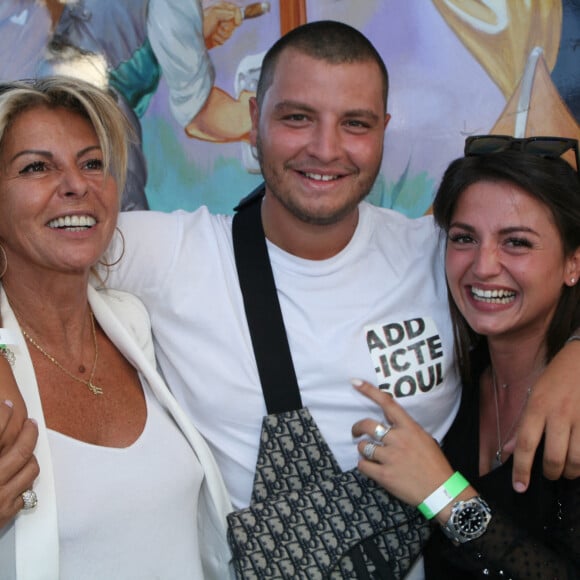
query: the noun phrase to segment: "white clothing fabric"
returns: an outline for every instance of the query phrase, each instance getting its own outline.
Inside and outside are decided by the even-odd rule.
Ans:
[[[270,243],[268,247],[304,406],[308,407],[343,469],[354,468],[359,456],[350,431],[354,422],[368,416],[381,420],[380,410],[350,385],[353,376],[381,384],[437,439],[442,439],[453,419],[459,402],[459,381],[453,366],[453,336],[447,308],[442,249],[431,217],[411,220],[398,213],[362,202],[357,230],[345,249],[329,260],[313,261],[296,258]],[[230,216],[215,216],[204,207],[192,213],[131,212],[122,214],[119,224],[126,241],[125,255],[109,278],[108,285],[129,290],[142,298],[150,313],[159,363],[177,399],[211,445],[236,508],[248,506],[251,495],[262,417],[266,413],[234,263]],[[119,256],[120,248],[112,248],[111,256]]]
[[[155,367],[155,358],[147,314],[142,304],[134,297],[115,291],[97,291],[89,286],[88,291],[89,302],[95,317],[112,342],[139,372],[163,407],[171,416],[189,443],[203,468],[204,477],[198,504],[198,526],[201,545],[200,549],[205,577],[220,580],[231,577],[230,554],[226,538],[226,515],[232,508],[217,466],[205,442],[170,393]],[[40,468],[40,474],[33,486],[40,503],[32,510],[19,512],[13,523],[0,530],[0,580],[57,580],[59,576],[59,541],[53,463],[34,371],[25,340],[2,289],[0,297],[1,314],[4,326],[14,335],[14,344],[10,345],[15,355],[14,375],[27,406],[29,416],[37,420],[39,428],[39,436],[35,452]]]
[[[199,112],[205,103],[214,83],[215,71],[206,47],[203,32],[203,12],[200,0],[149,0],[147,26],[148,38],[161,67],[164,78],[169,88],[170,109],[174,117],[181,127],[186,127]]]
[[[127,580],[203,578],[203,573],[199,551],[199,531],[197,527],[197,503],[203,479],[203,470],[192,449],[172,419],[150,393],[148,385],[143,384],[147,408],[147,420],[143,431],[134,443],[123,449],[93,445],[49,429],[48,434],[54,469],[60,549],[60,580],[97,580],[117,578]]]

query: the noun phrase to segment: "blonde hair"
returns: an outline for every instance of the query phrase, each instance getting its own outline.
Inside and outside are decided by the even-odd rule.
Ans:
[[[123,191],[126,179],[128,159],[128,144],[133,138],[132,128],[111,94],[79,79],[62,76],[54,76],[37,79],[0,83],[0,151],[3,146],[4,137],[7,130],[18,116],[25,111],[39,107],[62,108],[79,114],[88,120],[95,130],[102,151],[105,172],[110,173],[116,180],[119,193]]]

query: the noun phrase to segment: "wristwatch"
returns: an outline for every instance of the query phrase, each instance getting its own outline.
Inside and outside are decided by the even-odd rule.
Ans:
[[[491,510],[486,502],[481,497],[477,496],[464,501],[458,501],[453,505],[450,517],[446,524],[441,526],[444,534],[456,544],[462,544],[478,538],[484,534],[492,517]]]

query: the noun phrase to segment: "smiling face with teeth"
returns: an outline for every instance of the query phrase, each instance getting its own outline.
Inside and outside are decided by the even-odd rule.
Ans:
[[[489,336],[521,336],[521,332],[536,332],[543,337],[553,316],[564,285],[570,276],[571,268],[576,268],[573,256],[566,258],[561,237],[548,207],[519,187],[506,182],[480,181],[469,186],[458,199],[449,227],[446,257],[446,271],[450,291],[460,311],[470,326],[477,332]]]
[[[334,64],[308,56],[291,47],[281,54],[277,63],[274,77],[259,109],[255,99],[251,101],[252,130],[251,138],[258,151],[262,171],[266,184],[263,219],[268,237],[282,247],[289,245],[284,237],[324,226],[344,229],[345,243],[350,239],[357,217],[357,205],[369,192],[379,171],[382,159],[384,132],[389,117],[385,112],[384,88],[378,65],[373,61]]]
[[[20,113],[5,132],[0,151],[0,239],[7,255],[8,267],[5,282],[9,283],[11,273],[20,276],[48,271],[88,274],[90,267],[96,263],[106,248],[113,234],[119,210],[117,188],[113,177],[104,175],[101,148],[95,132],[90,122],[78,113],[59,108],[39,106]]]

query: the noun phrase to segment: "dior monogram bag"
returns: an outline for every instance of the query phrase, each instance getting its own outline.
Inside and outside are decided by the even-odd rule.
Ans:
[[[260,217],[261,192],[255,192],[238,206],[233,225],[234,247],[246,312],[268,413],[263,422],[251,503],[248,507],[228,515],[228,538],[233,555],[236,574],[240,579],[270,579],[365,578],[396,579],[403,578],[421,551],[430,533],[429,525],[416,509],[389,495],[386,491],[355,469],[343,473],[309,412],[302,404],[275,288]]]

